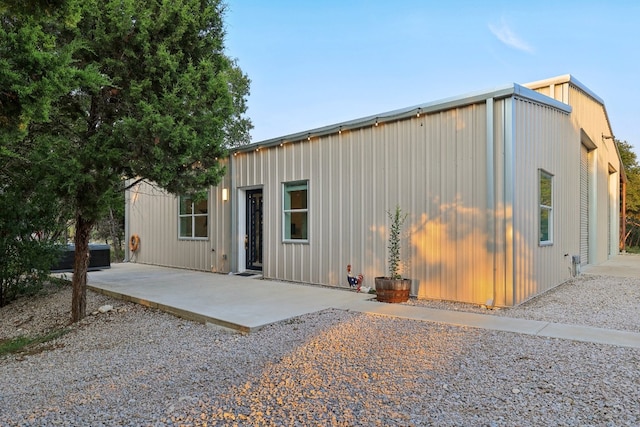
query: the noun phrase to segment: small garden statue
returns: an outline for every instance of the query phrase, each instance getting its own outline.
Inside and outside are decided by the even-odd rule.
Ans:
[[[351,264],[347,265],[347,279],[349,284],[351,288],[355,287],[357,292],[361,292],[361,285],[363,281],[364,277],[361,273],[356,276],[355,277],[351,271]]]

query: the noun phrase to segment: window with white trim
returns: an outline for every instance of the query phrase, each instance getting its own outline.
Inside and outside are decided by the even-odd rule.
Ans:
[[[549,245],[553,243],[553,175],[541,169],[539,171],[539,243],[542,245]]]
[[[208,198],[196,200],[190,197],[184,196],[179,196],[179,238],[184,239],[203,239],[208,237]]]
[[[283,184],[283,241],[308,241],[308,181],[298,181]]]

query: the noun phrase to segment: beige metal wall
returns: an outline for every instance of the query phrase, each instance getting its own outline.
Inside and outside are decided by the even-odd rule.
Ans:
[[[589,161],[590,184],[589,193],[589,258],[588,263],[595,265],[605,261],[611,256],[618,253],[620,190],[620,177],[621,167],[617,151],[612,139],[602,137],[613,135],[604,105],[580,84],[573,82],[570,76],[538,82],[526,85],[539,92],[548,95],[552,93],[555,98],[572,106],[573,110],[571,116],[574,129],[582,129],[594,146],[590,150]]]
[[[492,278],[492,255],[486,251],[486,242],[486,106],[483,103],[333,135],[237,155],[233,160],[234,182],[239,189],[262,187],[264,192],[265,252],[265,277],[338,286],[346,286],[346,264],[352,264],[354,271],[365,273],[365,285],[373,286],[373,277],[385,275],[388,221],[386,212],[398,204],[410,215],[405,231],[408,238],[402,250],[408,261],[403,273],[414,280],[414,293],[422,297],[469,301],[486,300]],[[281,218],[282,182],[309,180],[309,244],[283,243]]]
[[[526,100],[516,99],[514,103],[514,129],[513,144],[515,176],[513,214],[514,231],[513,235],[514,255],[514,303],[518,304],[569,279],[572,272],[572,255],[580,255],[580,132],[575,130],[567,113]],[[552,203],[553,209],[552,234],[552,244],[542,246],[539,242],[539,173],[541,169],[553,175]]]
[[[594,184],[591,195],[594,202],[589,208],[594,211],[594,222],[591,235],[594,240],[590,247],[590,264],[598,264],[604,262],[611,256],[618,253],[620,190],[620,173],[622,168],[613,139],[607,139],[602,136],[613,136],[603,106],[596,102],[586,93],[578,88],[571,86],[570,91],[570,101],[576,112],[574,119],[590,137],[597,147],[592,158],[592,169]]]
[[[164,266],[216,272],[230,272],[229,250],[231,235],[229,223],[230,219],[230,203],[222,201],[222,188],[229,187],[228,176],[220,185],[209,190],[209,220],[208,229],[209,237],[205,239],[182,239],[178,237],[178,198],[161,190],[150,184],[143,182],[131,189],[127,195],[128,236],[136,234],[140,237],[140,247],[136,253],[129,252],[129,261]]]
[[[565,242],[543,251],[537,245],[537,172],[540,164],[558,172],[557,184],[576,187],[557,193],[557,212],[567,212],[566,204],[579,203],[579,138],[575,136],[567,114],[539,104],[508,98],[461,107],[404,120],[246,153],[239,153],[233,160],[234,181],[239,190],[260,187],[264,190],[265,254],[264,277],[337,286],[346,286],[346,264],[365,274],[365,285],[373,286],[373,278],[386,274],[388,222],[386,212],[398,203],[409,215],[406,233],[404,275],[413,279],[413,293],[419,297],[482,303],[493,300],[496,305],[513,305],[568,279],[570,257],[564,257],[564,252],[578,253],[578,229],[562,232],[571,220],[557,215],[557,239]],[[309,242],[304,244],[283,243],[281,218],[282,182],[309,180]],[[575,160],[554,153],[569,139],[576,152]],[[494,147],[488,152],[487,135],[493,138]],[[522,231],[514,232],[513,227],[524,227]],[[575,170],[576,178],[567,178]]]

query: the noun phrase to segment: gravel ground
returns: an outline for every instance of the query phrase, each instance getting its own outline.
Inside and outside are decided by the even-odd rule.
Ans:
[[[440,309],[466,311],[499,316],[572,324],[636,332],[640,332],[640,280],[636,278],[610,277],[584,274],[578,278],[574,279],[516,307],[489,309],[469,304],[441,301],[419,300],[410,300],[407,304]]]
[[[104,303],[114,305],[113,311],[91,315],[60,338],[30,352],[0,358],[0,426],[210,426],[214,425],[265,426],[394,426],[428,425],[445,426],[640,426],[640,349],[634,349],[443,325],[332,310],[311,314],[273,325],[247,336],[179,319],[157,311],[88,292],[88,311],[93,312]],[[640,331],[640,279],[583,276],[515,309],[489,310],[462,304],[416,301],[411,304],[636,331]],[[0,339],[67,326],[71,291],[67,288],[46,296],[0,309]]]

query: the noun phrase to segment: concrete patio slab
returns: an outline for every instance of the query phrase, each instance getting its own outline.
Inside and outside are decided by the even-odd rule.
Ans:
[[[245,332],[250,332],[273,323],[333,307],[346,307],[352,302],[370,299],[371,295],[351,291],[265,280],[233,275],[228,275],[160,267],[131,263],[113,264],[110,269],[89,273],[88,283],[91,289],[118,298],[161,309],[179,316],[206,323],[211,323]]]

